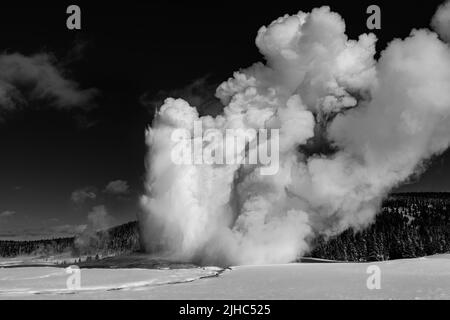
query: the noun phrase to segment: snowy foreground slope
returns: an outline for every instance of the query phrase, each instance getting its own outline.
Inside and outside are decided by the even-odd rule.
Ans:
[[[241,266],[223,270],[216,268],[200,268],[160,270],[152,269],[81,269],[81,290],[67,290],[66,281],[70,275],[66,273],[65,269],[45,266],[39,267],[0,268],[0,299],[450,299],[450,255],[439,255],[431,257],[371,263],[307,263],[261,266]],[[368,290],[366,283],[369,275],[366,268],[371,265],[377,265],[381,271],[381,289]]]

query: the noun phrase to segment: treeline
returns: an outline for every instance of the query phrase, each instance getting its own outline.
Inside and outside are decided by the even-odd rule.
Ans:
[[[140,240],[138,223],[135,221],[126,224],[117,226],[108,230],[105,232],[100,232],[93,234],[82,234],[75,239],[73,253],[74,256],[87,255],[96,255],[100,254],[101,256],[116,255],[124,253],[140,251]]]
[[[18,241],[0,240],[0,257],[11,257],[28,255],[45,256],[63,253],[73,248],[74,241],[74,237],[67,238],[58,238],[47,240],[23,241]]]
[[[107,255],[138,251],[140,250],[140,242],[137,222],[134,221],[102,231],[91,233],[85,233],[76,237],[58,238],[46,240],[24,241],[16,241],[0,240],[0,257],[11,257],[27,255],[40,256],[46,257],[66,253],[70,253],[73,257],[77,257],[81,255]]]
[[[381,211],[372,225],[364,230],[357,232],[350,230],[330,239],[319,238],[310,255],[314,257],[334,260],[349,261],[375,261],[418,257],[440,253],[450,252],[450,193],[406,193],[404,194],[394,194],[384,201]]]
[[[374,261],[417,257],[441,253],[450,252],[450,193],[410,193],[408,194],[394,194],[385,200],[382,207],[373,224],[364,230],[357,232],[347,230],[338,236],[328,239],[318,238],[309,256],[319,258],[344,261]],[[32,241],[0,241],[0,257],[11,257],[25,255],[49,256],[69,252],[74,257],[79,257],[83,255],[94,256],[102,256],[141,251],[138,222],[131,222],[104,231],[91,234],[83,234],[77,237]]]

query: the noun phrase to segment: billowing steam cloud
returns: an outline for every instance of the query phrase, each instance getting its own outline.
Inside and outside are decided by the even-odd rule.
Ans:
[[[450,47],[429,30],[414,30],[407,39],[392,41],[382,54],[378,62],[374,60],[376,36],[365,33],[356,40],[349,40],[345,34],[345,24],[341,17],[325,6],[311,12],[282,17],[259,30],[255,43],[268,63],[259,63],[239,72],[218,87],[216,95],[225,106],[222,115],[199,117],[196,109],[181,99],[167,99],[156,115],[153,125],[147,132],[148,160],[147,195],[142,197],[143,212],[140,221],[147,250],[164,252],[179,259],[187,259],[202,263],[233,264],[283,263],[292,261],[309,250],[313,238],[318,235],[334,235],[348,228],[362,228],[372,222],[382,199],[389,191],[422,168],[424,160],[445,150],[450,141]],[[259,165],[175,165],[171,159],[171,151],[178,142],[171,140],[171,133],[178,128],[185,128],[192,131],[194,120],[201,120],[205,129],[254,128],[280,129],[280,167],[276,175],[261,175]]]
[[[432,25],[434,29],[438,32],[444,41],[450,41],[450,0],[447,0],[447,2],[439,7],[437,11],[432,20]]]

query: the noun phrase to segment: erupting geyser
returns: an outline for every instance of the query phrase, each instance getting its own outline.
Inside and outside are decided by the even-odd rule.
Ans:
[[[445,150],[450,143],[450,48],[431,30],[414,30],[407,39],[392,41],[382,53],[378,62],[374,60],[376,36],[365,33],[356,40],[349,40],[345,34],[345,24],[341,17],[325,6],[311,12],[282,17],[259,30],[255,43],[267,61],[234,73],[233,77],[219,86],[215,94],[224,105],[223,115],[199,117],[195,107],[180,99],[167,99],[156,115],[147,133],[148,154],[147,194],[142,197],[143,211],[139,218],[144,241],[149,251],[163,252],[176,258],[204,263],[227,264],[289,263],[310,249],[311,240],[319,234],[334,235],[350,227],[361,228],[372,222],[383,197],[394,187],[422,168],[424,160]],[[181,128],[193,131],[194,121],[201,121],[204,129],[212,128],[224,131],[228,129],[279,129],[279,169],[275,175],[260,175],[260,165],[219,164],[175,164],[171,158],[171,151],[178,142],[170,138],[174,130]],[[437,31],[444,30],[449,17],[447,7],[432,23]],[[447,34],[441,33],[441,39],[447,39]],[[193,133],[192,139],[202,139]]]

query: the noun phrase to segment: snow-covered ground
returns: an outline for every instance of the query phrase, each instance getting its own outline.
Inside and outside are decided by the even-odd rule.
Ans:
[[[450,299],[450,255],[438,255],[431,257],[371,263],[304,263],[280,265],[254,266],[241,266],[223,270],[214,267],[206,268],[168,269],[164,270],[150,269],[81,269],[81,290],[67,290],[66,281],[71,275],[66,273],[65,269],[45,266],[37,267],[0,268],[0,299]],[[381,272],[380,277],[381,288],[369,290],[367,286],[368,277],[367,268],[376,264]]]

